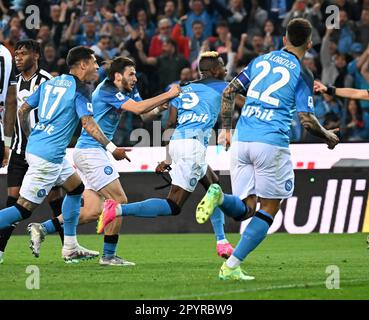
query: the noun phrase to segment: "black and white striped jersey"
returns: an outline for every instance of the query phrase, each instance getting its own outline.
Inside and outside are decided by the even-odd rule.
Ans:
[[[19,110],[23,103],[27,101],[28,97],[36,91],[40,84],[52,78],[52,77],[49,73],[42,69],[38,69],[35,73],[29,80],[25,80],[21,74],[16,75],[17,83],[16,91],[17,93],[17,106]],[[17,113],[17,115],[12,144],[12,150],[18,154],[24,154],[26,149],[27,139],[20,125],[19,117]],[[30,111],[30,125],[32,129],[38,121],[37,114],[37,108]]]
[[[3,131],[3,118],[6,99],[9,86],[17,84],[14,73],[13,60],[10,52],[4,45],[0,43],[0,127],[1,139],[2,141],[4,136]]]

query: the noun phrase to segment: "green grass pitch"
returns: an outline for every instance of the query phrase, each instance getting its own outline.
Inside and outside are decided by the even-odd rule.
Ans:
[[[322,235],[318,234],[302,235],[276,234],[271,235],[251,254],[243,265],[247,272],[257,278],[253,281],[240,282],[225,282],[218,279],[218,272],[223,260],[216,256],[213,234],[166,234],[164,235],[121,235],[117,254],[137,263],[136,267],[103,267],[98,265],[98,260],[88,261],[67,265],[60,259],[60,239],[56,236],[49,236],[43,244],[39,260],[33,257],[28,247],[28,236],[15,236],[11,238],[6,254],[4,264],[0,265],[0,299],[180,299],[184,300],[201,299],[369,299],[369,251],[365,242],[366,234]],[[25,272],[28,265],[37,265],[40,271],[40,290],[30,290],[26,288],[26,279],[31,275]],[[101,249],[103,237],[95,235],[79,235],[79,241],[83,246],[97,250]],[[339,268],[339,289],[326,289],[326,279],[331,275],[326,273],[327,267],[333,265]],[[230,234],[228,238],[234,244],[239,238],[239,234]]]

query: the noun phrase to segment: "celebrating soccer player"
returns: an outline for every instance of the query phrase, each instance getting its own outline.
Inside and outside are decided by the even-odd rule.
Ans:
[[[213,184],[197,207],[197,221],[202,224],[212,215],[215,209],[219,207],[228,215],[237,219],[246,218],[250,213],[254,215],[244,232],[232,255],[221,267],[219,277],[224,280],[251,280],[255,278],[248,275],[241,269],[240,264],[264,239],[280,206],[281,200],[292,196],[294,188],[294,176],[289,147],[288,133],[294,113],[297,111],[304,128],[314,135],[323,139],[331,150],[340,142],[336,134],[338,129],[326,130],[319,123],[314,114],[313,95],[313,75],[301,66],[300,61],[311,45],[312,26],[306,19],[294,19],[289,22],[284,40],[284,49],[256,57],[239,75],[234,78],[223,93],[221,116],[222,115],[223,130],[219,142],[223,141],[227,149],[231,144],[231,121],[235,95],[240,92],[247,92],[247,99],[236,127],[231,150],[231,178],[233,195],[224,194],[219,185]],[[260,202],[260,208],[255,214],[257,198]]]
[[[105,200],[104,209],[99,221],[98,232],[102,232],[107,225],[118,216],[152,217],[178,215],[185,202],[194,190],[199,180],[207,188],[213,183],[218,183],[218,178],[205,161],[207,145],[211,134],[211,130],[216,123],[220,109],[222,93],[227,84],[224,80],[226,70],[222,59],[217,52],[205,52],[200,56],[199,67],[201,79],[182,86],[182,94],[170,102],[171,106],[168,127],[172,127],[178,123],[169,143],[169,154],[171,159],[160,163],[157,167],[156,172],[163,172],[168,168],[172,159],[175,164],[174,169],[170,172],[172,183],[167,199],[160,199],[154,198],[139,202],[120,205],[114,200]],[[217,208],[212,218],[212,222],[217,241],[217,255],[227,258],[232,254],[233,248],[226,238],[224,232],[224,215],[221,210]]]

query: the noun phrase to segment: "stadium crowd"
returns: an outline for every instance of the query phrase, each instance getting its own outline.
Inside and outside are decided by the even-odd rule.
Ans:
[[[294,2],[290,0],[165,0],[84,0],[43,0],[39,1],[23,0],[0,0],[0,40],[14,56],[14,47],[17,41],[29,38],[35,39],[42,44],[43,56],[39,66],[54,75],[68,72],[65,61],[66,54],[73,46],[82,45],[91,47],[94,51],[100,66],[98,79],[90,85],[92,89],[105,77],[104,61],[120,55],[128,56],[136,60],[139,92],[144,99],[165,91],[173,82],[183,82],[198,79],[197,62],[202,51],[213,50],[221,54],[228,70],[227,79],[230,80],[258,55],[282,48],[282,36],[289,20],[296,17],[304,17],[313,24],[313,47],[305,56],[303,63],[321,82],[341,87],[369,89],[369,0],[298,0]],[[344,100],[326,95],[318,95],[314,97],[316,117],[327,129],[339,127],[342,141],[369,141],[369,101]],[[132,113],[125,112],[113,141],[119,146],[134,145],[129,136],[133,129],[143,127],[153,131],[152,124],[145,123]],[[292,142],[315,142],[314,138],[303,130],[297,118],[293,123],[290,136]],[[26,7],[36,5],[40,10],[41,23],[38,29],[26,28],[27,15]],[[325,9],[332,4],[339,7],[339,29],[326,28],[326,22],[332,12]],[[165,125],[165,113],[161,118],[163,129]],[[234,117],[236,122],[240,110],[236,110]]]

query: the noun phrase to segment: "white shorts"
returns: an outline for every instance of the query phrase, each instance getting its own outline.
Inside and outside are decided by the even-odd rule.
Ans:
[[[231,181],[233,194],[237,196],[241,199],[245,199],[250,195],[256,195],[263,198],[270,199],[285,199],[292,196],[294,189],[294,173],[289,149],[268,144],[256,142],[244,142],[236,141],[232,143],[231,152]]]
[[[58,164],[50,162],[32,154],[26,152],[26,159],[29,165],[29,167],[24,177],[20,191],[20,195],[27,200],[40,205],[53,187],[62,185],[67,181],[69,177],[73,175],[75,171],[68,161],[64,158],[62,163]]]
[[[107,151],[100,148],[91,148],[85,149],[75,148],[73,155],[73,161],[77,168],[83,182],[85,186],[85,189],[89,189],[94,191],[98,191],[115,180],[119,178],[119,174],[113,165],[108,155]]]
[[[169,153],[174,163],[173,168],[170,172],[170,175],[172,180],[172,184],[180,187],[189,192],[193,192],[199,180],[201,180],[205,175],[207,170],[206,155],[206,147],[197,140],[195,139],[179,139],[177,140],[171,140],[169,144]]]

